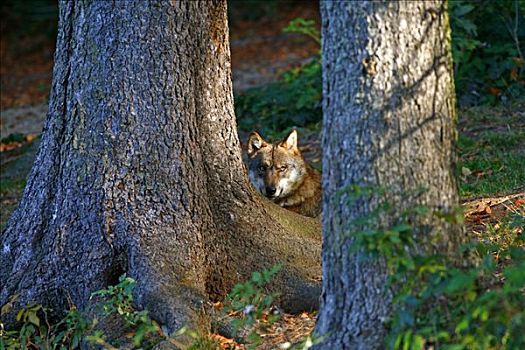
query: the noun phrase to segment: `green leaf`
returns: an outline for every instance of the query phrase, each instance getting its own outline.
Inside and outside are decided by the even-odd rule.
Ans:
[[[133,343],[135,347],[139,347],[140,346],[145,335],[146,335],[155,329],[152,325],[145,324],[141,324],[136,331],[134,336],[133,337]]]
[[[448,332],[444,330],[437,332],[436,338],[439,340],[447,341],[450,340],[450,336]]]
[[[266,295],[265,297],[264,295],[263,301],[263,305],[267,306],[267,307],[272,305],[273,301],[273,297],[270,295]]]
[[[89,342],[91,342],[97,344],[103,344],[104,342],[103,336],[103,332],[99,330],[97,330],[91,335],[85,337],[85,339]],[[78,346],[78,342],[74,336],[75,342]],[[72,346],[73,348],[75,347],[72,342]]]
[[[74,334],[72,338],[71,344],[72,348],[77,348],[79,344],[81,337],[79,334]],[[99,334],[99,339],[102,340],[101,334],[100,336]]]
[[[459,291],[464,291],[465,289],[469,289],[473,287],[476,278],[475,274],[471,273],[456,272],[448,282],[446,288],[446,292],[450,294],[455,293]]]
[[[512,259],[518,262],[520,262],[525,261],[525,250],[523,247],[511,246],[509,249],[510,255]]]
[[[409,270],[414,270],[415,268],[415,263],[413,259],[409,256],[402,260],[402,265],[406,267]]]
[[[402,334],[398,334],[396,337],[394,344],[394,349],[399,349],[401,345],[403,340],[403,336]]]
[[[53,337],[53,344],[57,345],[61,342],[64,337],[66,332],[64,331],[62,331]]]
[[[483,258],[482,263],[483,268],[489,271],[493,271],[496,267],[496,264],[493,257],[491,255],[487,255]]]
[[[455,9],[453,11],[454,15],[457,16],[462,16],[470,12],[474,9],[474,7],[473,5],[465,4],[466,5],[462,5],[455,7]]]
[[[257,332],[253,331],[249,333],[249,334],[246,338],[248,342],[252,344],[257,345],[262,343],[262,338]]]
[[[412,344],[411,349],[414,350],[420,350],[424,349],[424,345],[425,341],[423,337],[419,335],[415,334],[412,340]]]
[[[521,263],[520,265],[516,266],[512,266],[505,268],[505,269],[503,273],[506,279],[506,282],[512,287],[517,288],[521,288],[525,286],[525,263]]]
[[[403,342],[403,350],[409,350],[410,342],[410,341],[412,337],[412,330],[409,330],[404,333]]]
[[[412,229],[411,225],[410,225],[406,223],[401,223],[396,225],[390,230],[401,233],[407,232],[410,232]]]
[[[455,333],[458,334],[460,334],[462,331],[467,329],[469,325],[469,321],[467,318],[463,318],[458,324],[455,329]]]
[[[252,281],[257,284],[262,284],[263,282],[262,274],[259,272],[257,271],[252,273]]]
[[[40,320],[36,314],[35,312],[31,311],[29,312],[28,313],[28,320],[32,323],[37,326],[40,326]]]

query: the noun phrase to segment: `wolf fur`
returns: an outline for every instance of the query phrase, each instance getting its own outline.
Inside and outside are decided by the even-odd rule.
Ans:
[[[262,194],[280,206],[306,216],[317,217],[321,212],[321,199],[322,193],[320,173],[309,165],[304,159],[297,145],[297,133],[294,129],[290,134],[281,141],[276,143],[270,143],[266,141],[256,132],[252,132],[249,137],[247,146],[249,178],[254,187]]]

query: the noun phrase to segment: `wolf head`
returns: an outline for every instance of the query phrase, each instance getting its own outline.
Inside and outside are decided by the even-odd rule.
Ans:
[[[297,146],[297,133],[294,129],[290,134],[281,141],[273,144],[265,141],[257,132],[252,132],[249,137],[248,142],[247,151],[249,159],[248,164],[249,178],[256,189],[265,196],[274,201],[278,201],[287,197],[295,191],[302,183],[307,173],[305,162]]]

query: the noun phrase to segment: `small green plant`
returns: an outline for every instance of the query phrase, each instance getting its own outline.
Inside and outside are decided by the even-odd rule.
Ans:
[[[221,350],[222,348],[216,341],[208,337],[205,337],[197,336],[192,344],[187,350]]]
[[[151,334],[160,332],[160,328],[158,324],[150,318],[146,310],[138,311],[133,308],[133,298],[132,293],[137,281],[123,274],[119,279],[119,283],[114,286],[110,286],[106,289],[100,290],[92,294],[91,298],[100,296],[104,299],[97,305],[101,311],[102,318],[115,313],[121,316],[127,324],[136,328],[132,339],[133,345],[138,347],[142,342],[145,337]],[[100,339],[93,336],[87,340],[100,341]]]
[[[220,350],[221,346],[213,339],[207,336],[203,336],[194,330],[184,327],[170,337],[163,335],[158,324],[149,317],[147,311],[134,311],[132,292],[137,282],[123,274],[119,279],[119,283],[93,293],[91,297],[102,299],[95,304],[96,314],[94,318],[90,318],[72,306],[62,319],[53,325],[47,316],[52,310],[39,305],[29,305],[18,313],[17,320],[21,322],[21,329],[7,332],[0,322],[0,350],[9,349],[44,349],[48,350],[61,349],[77,349],[83,341],[111,350],[119,349],[119,345],[111,345],[114,341],[106,339],[106,335],[97,326],[101,319],[114,315],[120,316],[131,329],[131,344],[135,348],[151,348],[160,341],[164,340],[182,349],[193,350]],[[265,287],[280,270],[281,266],[277,265],[268,270],[253,273],[249,281],[235,285],[225,301],[224,313],[242,317],[231,321],[236,332],[241,329],[249,330],[245,338],[249,344],[248,349],[253,349],[263,341],[260,334],[264,328],[270,326],[281,317],[272,311],[272,306],[275,296],[266,293]],[[318,341],[308,336],[304,341],[294,345],[284,343],[286,349],[306,350]],[[177,339],[182,336],[188,337],[194,341],[189,346]]]
[[[223,312],[226,314],[233,314],[241,317],[235,319],[231,322],[235,333],[242,329],[250,330],[245,338],[249,344],[248,349],[253,349],[262,343],[262,339],[259,333],[261,328],[271,325],[280,318],[279,314],[273,314],[271,308],[276,295],[266,293],[265,287],[281,269],[281,265],[277,265],[269,269],[259,272],[253,272],[251,278],[244,283],[236,284],[226,298]]]
[[[316,24],[314,20],[310,20],[299,17],[293,20],[284,28],[283,27],[283,32],[298,33],[306,35],[313,39],[317,44],[321,45],[321,35],[319,31],[316,27]]]
[[[94,318],[90,318],[86,315],[79,312],[73,304],[62,319],[53,325],[48,316],[51,310],[40,305],[29,305],[18,312],[17,319],[22,325],[18,331],[7,331],[1,330],[0,349],[73,349],[78,348],[81,341],[83,340],[100,345],[108,349],[117,349],[106,341],[103,332],[95,328],[99,321],[98,317],[104,318],[114,314],[121,316],[128,326],[132,326],[134,330],[131,343],[136,347],[140,347],[147,336],[161,331],[159,325],[149,317],[147,311],[135,311],[132,306],[132,292],[136,281],[124,275],[119,278],[119,284],[98,291],[92,294],[92,297],[102,297],[101,301],[96,305],[99,312]]]
[[[16,319],[22,323],[20,330],[16,331],[8,331],[0,330],[0,349],[44,349],[48,350],[61,349],[72,349],[78,347],[84,334],[95,326],[95,321],[90,322],[72,305],[64,318],[55,324],[51,323],[48,315],[51,310],[40,305],[33,304],[26,307],[18,312]]]
[[[525,12],[525,2],[516,0],[484,1],[468,1],[457,0],[449,2],[449,9],[452,31],[452,50],[454,63],[455,83],[460,103],[465,104],[490,103],[503,102],[523,96],[525,89],[523,83],[525,79],[525,63],[521,46],[523,42],[524,33],[522,17]]]
[[[431,347],[438,349],[520,349],[525,347],[525,339],[522,334],[525,324],[525,243],[523,236],[516,235],[513,230],[524,221],[523,213],[516,213],[511,220],[503,221],[497,234],[498,241],[472,243],[462,247],[454,256],[421,252],[417,249],[410,220],[415,215],[432,215],[451,223],[462,223],[461,210],[446,213],[431,211],[424,207],[417,206],[404,211],[392,228],[383,229],[377,224],[379,216],[396,212],[390,205],[381,203],[371,215],[358,219],[354,227],[362,228],[348,232],[354,239],[353,250],[364,250],[369,255],[385,259],[389,273],[389,285],[396,293],[393,301],[393,315],[389,324],[388,349],[422,349]],[[360,190],[351,199],[376,196],[382,191]],[[470,255],[478,257],[465,266],[459,266],[458,262]]]
[[[389,343],[392,348],[409,348],[420,349],[423,344],[437,348],[472,349],[519,349],[525,346],[521,331],[525,325],[525,316],[524,312],[525,298],[523,291],[525,284],[525,269],[523,249],[523,242],[515,242],[508,250],[493,246],[489,247],[482,244],[476,245],[476,251],[481,257],[481,264],[465,268],[453,267],[444,257],[418,257],[411,273],[405,274],[405,285],[398,293],[395,300],[396,305],[389,338]],[[507,266],[503,268],[496,263],[494,255],[505,257]],[[502,281],[493,277],[499,271],[506,278]]]

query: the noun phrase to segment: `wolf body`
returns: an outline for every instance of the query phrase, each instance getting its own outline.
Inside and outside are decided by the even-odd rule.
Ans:
[[[248,170],[250,181],[259,192],[280,206],[306,216],[317,217],[321,212],[321,199],[322,193],[320,173],[309,165],[304,159],[297,145],[297,133],[294,129],[290,134],[281,141],[276,143],[270,143],[266,141],[255,131],[250,134],[247,147],[248,161]]]

